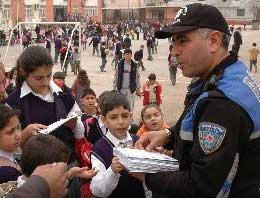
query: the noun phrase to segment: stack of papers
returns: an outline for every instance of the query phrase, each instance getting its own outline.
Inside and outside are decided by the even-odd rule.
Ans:
[[[155,152],[148,152],[144,150],[133,149],[127,148],[115,147],[113,151],[114,156],[116,156],[119,158],[119,162],[125,167],[127,168],[129,172],[137,172],[152,173],[170,171],[175,171],[179,169],[179,165],[177,160],[164,154],[159,153]]]

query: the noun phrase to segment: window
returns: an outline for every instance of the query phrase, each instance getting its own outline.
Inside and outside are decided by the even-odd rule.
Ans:
[[[40,5],[39,10],[39,17],[40,19],[44,19],[45,17],[45,5]]]
[[[97,16],[97,7],[88,7],[84,9],[85,13],[85,17]]]
[[[11,17],[11,6],[9,5],[4,5],[3,10],[3,18],[6,19],[10,19]]]
[[[29,20],[31,20],[33,16],[33,12],[32,5],[25,5],[25,18]]]
[[[73,9],[73,13],[79,13],[79,6],[77,5],[75,5]]]
[[[245,9],[237,9],[237,16],[245,16]]]
[[[151,10],[151,18],[158,18],[158,12],[155,10]]]

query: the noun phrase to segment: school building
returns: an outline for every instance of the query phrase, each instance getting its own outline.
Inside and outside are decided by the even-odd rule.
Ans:
[[[239,24],[250,23],[256,19],[260,20],[260,0],[0,0],[0,24],[8,25],[10,26],[14,25],[19,21],[31,21],[35,22],[46,21],[83,21],[87,22],[90,20],[107,23],[114,23],[125,20],[137,20],[141,22],[152,21],[170,22],[174,17],[179,8],[191,3],[205,3],[214,5],[218,7],[230,24]]]

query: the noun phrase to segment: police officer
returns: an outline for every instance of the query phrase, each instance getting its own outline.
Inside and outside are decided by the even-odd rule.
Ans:
[[[260,91],[255,80],[248,71],[244,63],[238,60],[236,56],[228,52],[230,36],[227,23],[218,9],[213,6],[202,4],[191,4],[179,9],[172,27],[156,32],[157,38],[173,37],[173,51],[179,62],[179,66],[184,76],[192,78],[199,77],[199,79],[191,84],[185,100],[185,109],[176,125],[168,130],[145,133],[136,144],[137,147],[152,150],[161,145],[168,146],[173,150],[173,157],[179,160],[179,171],[171,172],[164,172],[153,174],[138,173],[133,175],[141,180],[145,181],[147,187],[154,192],[176,198],[196,197],[201,198],[221,197],[244,198],[250,197],[255,198],[260,196]]]

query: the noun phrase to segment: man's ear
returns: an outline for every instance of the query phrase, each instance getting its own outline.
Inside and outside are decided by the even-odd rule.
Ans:
[[[210,52],[213,53],[217,51],[221,46],[222,38],[222,34],[218,31],[214,31],[210,33],[209,38]]]

